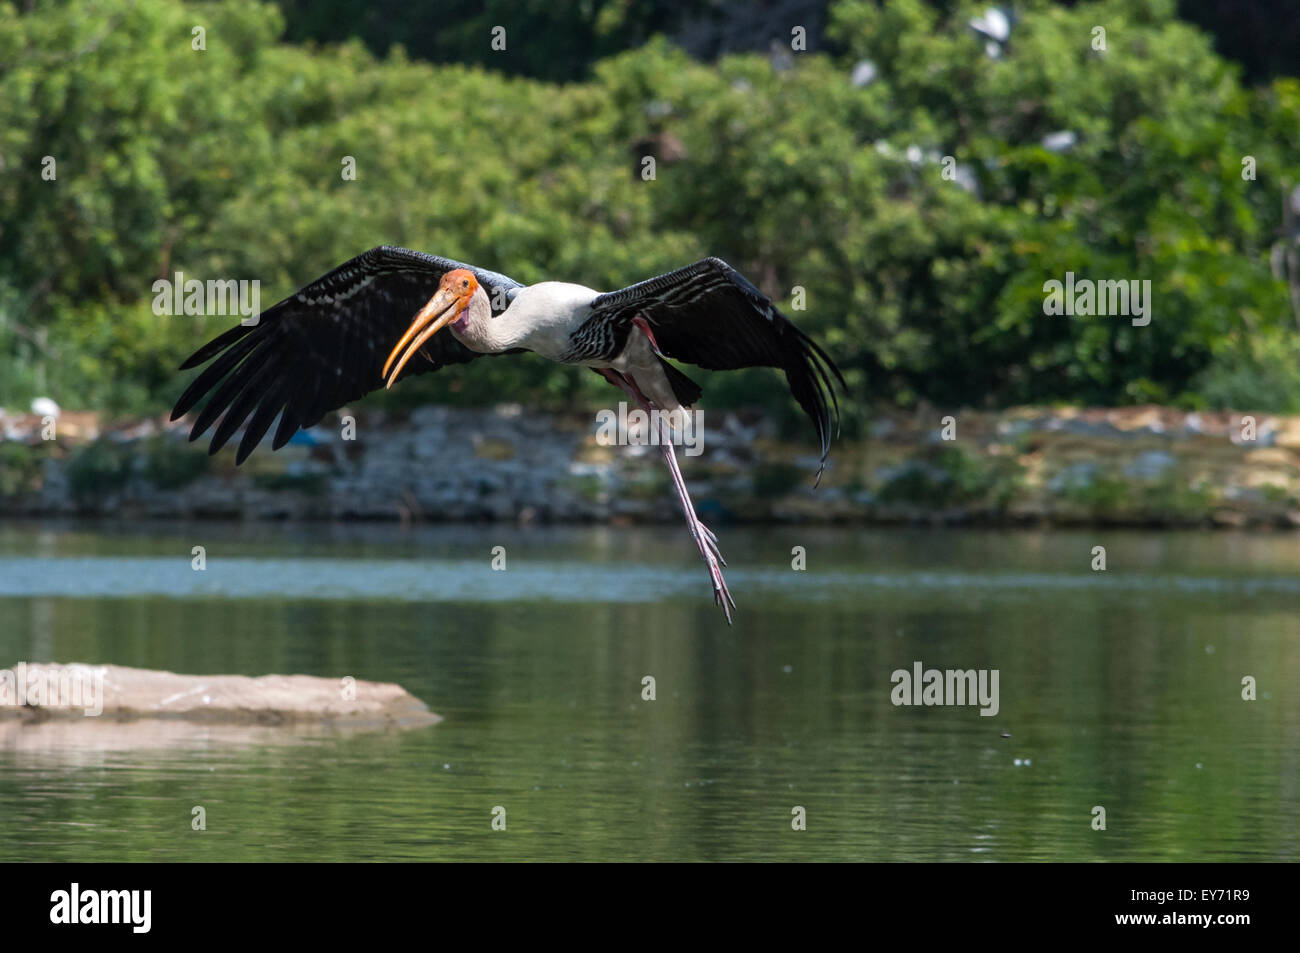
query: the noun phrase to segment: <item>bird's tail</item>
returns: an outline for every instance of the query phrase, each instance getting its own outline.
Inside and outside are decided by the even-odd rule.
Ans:
[[[659,359],[677,400],[683,407],[690,407],[702,396],[702,390],[699,385],[661,356]]]

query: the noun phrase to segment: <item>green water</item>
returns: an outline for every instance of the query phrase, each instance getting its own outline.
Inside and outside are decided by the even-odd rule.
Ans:
[[[446,719],[439,725],[403,732],[342,735],[323,730],[250,742],[215,740],[164,748],[130,742],[70,747],[7,743],[0,754],[0,860],[1205,860],[1296,859],[1300,852],[1300,701],[1300,538],[1281,535],[719,529],[739,612],[729,629],[709,599],[707,579],[682,528],[541,530],[201,524],[60,526],[15,523],[0,529],[0,668],[24,661],[111,663],[192,673],[298,673],[399,682]],[[998,669],[1000,712],[992,718],[971,707],[895,707],[890,674],[919,660],[927,667]],[[1107,547],[1107,572],[1090,570],[1094,545]],[[1241,700],[1243,675],[1258,679],[1258,701]],[[807,571],[790,569],[791,547],[806,547]],[[194,545],[206,547],[207,571],[190,570]],[[807,830],[791,830],[793,807],[806,809]],[[491,570],[494,546],[505,546],[506,571]],[[1106,808],[1106,831],[1092,830],[1093,806]],[[207,830],[191,830],[193,807],[205,808]],[[644,676],[656,679],[657,699],[641,699]],[[506,808],[506,831],[491,829],[496,806]]]

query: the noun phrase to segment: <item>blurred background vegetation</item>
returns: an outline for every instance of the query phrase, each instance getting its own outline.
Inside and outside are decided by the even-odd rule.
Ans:
[[[1187,407],[1300,412],[1299,257],[1300,93],[1297,22],[1286,4],[1118,0],[1073,4],[1016,0],[1002,39],[986,3],[858,0],[725,3],[714,0],[496,0],[415,5],[388,0],[179,3],[172,0],[101,0],[75,3],[0,3],[0,405],[19,407],[44,394],[66,407],[124,415],[164,411],[180,392],[179,360],[232,319],[154,316],[152,282],[161,277],[261,279],[263,307],[371,245],[394,242],[498,269],[524,282],[558,278],[611,289],[711,254],[728,259],[789,310],[794,287],[807,289],[807,311],[790,313],[828,347],[849,379],[848,428],[861,424],[875,402],[979,406],[1064,402],[1110,405],[1156,401]],[[526,359],[447,369],[380,399],[571,404],[603,391],[596,377]],[[1154,314],[1147,328],[1117,317],[1045,317],[1042,283],[1069,272],[1096,279],[1150,279]],[[794,417],[762,371],[705,379],[711,406],[753,404]],[[793,26],[806,28],[807,50],[791,50]],[[657,158],[656,179],[641,178],[644,155]],[[490,46],[495,25],[506,27],[506,50]],[[41,178],[43,157],[56,159],[57,179]],[[344,156],[356,159],[356,181],[341,177]],[[194,27],[204,27],[206,50],[191,49]]]

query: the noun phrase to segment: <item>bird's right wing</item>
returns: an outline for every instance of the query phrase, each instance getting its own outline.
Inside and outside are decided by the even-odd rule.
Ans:
[[[277,415],[281,415],[272,448],[282,447],[298,429],[313,426],[324,414],[383,386],[383,362],[421,307],[436,293],[444,273],[461,267],[472,271],[489,297],[496,315],[509,306],[508,293],[522,286],[508,277],[447,259],[393,246],[379,246],[347,262],[262,313],[255,325],[238,325],[204,345],[181,365],[182,371],[215,359],[190,385],[177,401],[170,418],[174,421],[190,411],[205,394],[211,394],[191,429],[190,440],[198,439],[221,417],[209,449],[215,454],[248,419],[235,461],[240,464],[261,440]],[[449,333],[432,337],[423,348],[428,361],[414,361],[402,371],[402,377],[439,369],[447,364],[466,363],[482,355],[465,347]]]

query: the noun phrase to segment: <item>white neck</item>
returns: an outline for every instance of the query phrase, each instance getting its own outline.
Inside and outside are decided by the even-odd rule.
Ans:
[[[599,293],[583,286],[556,282],[543,282],[521,289],[515,296],[507,310],[492,318],[489,299],[481,288],[471,297],[467,325],[464,330],[453,329],[453,333],[466,346],[480,353],[496,353],[517,347],[525,348],[557,361],[568,349],[572,331],[590,315],[590,301]]]
[[[451,332],[462,344],[479,353],[495,353],[507,350],[511,345],[496,340],[496,321],[492,318],[490,300],[481,285],[471,297],[468,306],[457,322],[450,327]],[[458,327],[463,321],[465,326]]]

